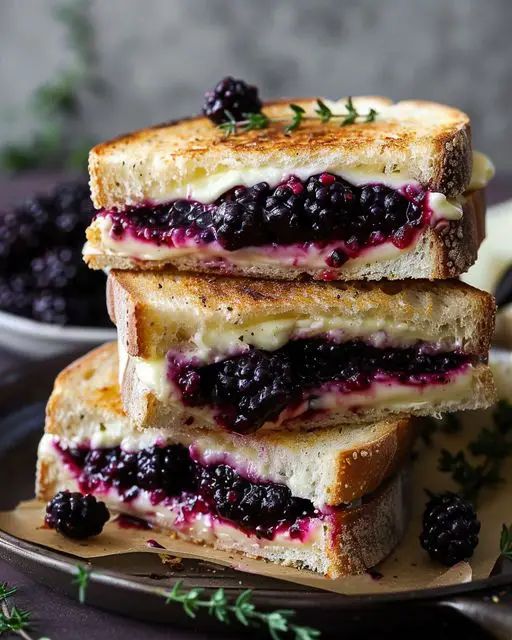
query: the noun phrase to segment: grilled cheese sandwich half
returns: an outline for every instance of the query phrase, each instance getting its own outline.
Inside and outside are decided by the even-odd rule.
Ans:
[[[406,418],[367,425],[362,429],[343,424],[319,432],[299,433],[286,432],[241,436],[222,431],[210,432],[200,428],[177,431],[151,428],[139,432],[129,420],[120,403],[116,345],[108,344],[79,359],[58,376],[47,409],[45,432],[38,450],[37,496],[48,501],[59,489],[93,493],[114,511],[136,516],[186,539],[287,564],[309,568],[333,577],[365,570],[385,557],[399,540],[406,520],[406,500],[403,469],[410,455],[416,429],[411,419]]]
[[[281,125],[272,125],[267,129],[240,133],[228,138],[206,118],[193,118],[132,133],[93,148],[89,164],[93,202],[100,211],[87,232],[86,260],[91,267],[154,269],[173,264],[177,269],[290,279],[306,274],[325,280],[427,278],[445,278],[459,275],[474,262],[482,234],[485,205],[482,190],[494,171],[490,162],[481,154],[472,155],[469,118],[458,110],[431,102],[409,101],[394,104],[384,97],[353,98],[357,110],[374,109],[379,113],[374,122],[343,126],[308,119],[291,137],[284,134]],[[265,104],[264,112],[272,118],[282,119],[290,110],[286,101]],[[310,116],[317,105],[313,98],[296,100]],[[345,109],[346,99],[329,103],[334,112]]]
[[[486,362],[494,320],[494,303],[491,296],[458,282],[442,282],[434,286],[427,282],[391,283],[288,283],[215,277],[203,278],[167,272],[155,273],[112,271],[109,277],[107,298],[111,317],[118,327],[121,390],[125,409],[138,426],[150,424],[175,427],[196,424],[246,433],[260,429],[311,429],[348,421],[367,421],[405,412],[422,415],[487,406],[494,400],[494,385]]]

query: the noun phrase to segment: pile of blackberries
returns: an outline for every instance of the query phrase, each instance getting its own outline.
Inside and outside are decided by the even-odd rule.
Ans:
[[[84,180],[60,184],[48,196],[37,196],[8,211],[0,212],[0,309],[42,322],[63,325],[88,326],[110,326],[104,298],[105,278],[104,273],[88,270],[82,259],[81,252],[85,239],[85,230],[95,213],[90,197],[88,185]]]

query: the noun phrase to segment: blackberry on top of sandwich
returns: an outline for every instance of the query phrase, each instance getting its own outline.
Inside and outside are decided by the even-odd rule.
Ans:
[[[254,88],[228,78],[206,96],[205,117],[192,118],[135,132],[97,146],[90,152],[91,193],[99,214],[88,230],[85,258],[91,267],[154,269],[170,264],[180,269],[290,279],[306,274],[323,280],[426,278],[447,278],[459,275],[473,263],[483,235],[484,187],[492,173],[492,165],[482,154],[472,153],[469,116],[456,109],[431,102],[409,101],[394,103],[383,97],[361,97],[332,101],[307,98],[261,104]]]

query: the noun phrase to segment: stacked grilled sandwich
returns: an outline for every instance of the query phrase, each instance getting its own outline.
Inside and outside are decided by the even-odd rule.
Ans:
[[[304,100],[294,102],[292,127],[282,131],[291,108],[285,101],[261,106],[253,89],[239,82],[229,93],[225,83],[207,96],[206,115],[133,133],[93,148],[90,155],[91,194],[99,213],[88,230],[84,256],[90,267],[110,269],[107,291],[108,311],[118,330],[118,345],[105,345],[68,367],[57,379],[48,406],[46,428],[39,450],[38,495],[47,500],[63,488],[95,495],[116,511],[131,514],[191,541],[336,576],[363,571],[382,560],[399,541],[407,522],[407,468],[415,433],[415,417],[489,406],[496,395],[487,359],[494,318],[494,302],[490,295],[453,280],[473,263],[483,236],[485,205],[483,190],[492,170],[488,160],[471,149],[469,120],[463,112],[437,104],[364,98],[336,102]]]

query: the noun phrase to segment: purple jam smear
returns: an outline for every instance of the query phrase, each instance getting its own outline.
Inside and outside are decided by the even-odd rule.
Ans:
[[[157,541],[153,539],[148,539],[146,542],[149,547],[154,548],[160,549],[164,549],[166,548]]]
[[[125,514],[119,514],[114,521],[120,528],[125,529],[149,530],[152,528],[150,523],[145,520],[131,515]]]
[[[334,241],[341,241],[344,247],[335,249],[326,257],[326,264],[332,268],[339,268],[347,260],[358,255],[367,248],[390,242],[398,248],[406,248],[413,242],[419,231],[429,223],[431,213],[427,203],[426,193],[410,185],[398,190],[379,184],[356,186],[328,172],[309,177],[305,182],[293,176],[274,188],[263,182],[250,187],[239,186],[223,194],[211,205],[191,200],[181,199],[165,204],[129,207],[122,211],[100,211],[98,215],[107,216],[112,220],[111,237],[120,240],[126,237],[175,248],[192,245],[207,245],[215,242],[228,252],[248,247],[295,245],[304,249],[304,245],[314,245],[321,248]]]
[[[277,531],[288,530],[290,537],[303,539],[307,532],[307,518],[321,516],[310,501],[292,496],[289,487],[275,483],[252,482],[225,464],[205,466],[193,461],[187,448],[181,445],[157,446],[136,452],[125,451],[119,447],[98,449],[64,447],[57,443],[56,447],[65,463],[75,476],[82,493],[107,493],[112,488],[116,489],[126,503],[132,501],[144,490],[148,491],[152,504],[177,505],[184,518],[188,514],[211,513],[223,520],[234,524],[246,532],[262,538],[272,539]]]
[[[189,406],[213,406],[218,423],[233,431],[244,433],[256,431],[267,421],[275,421],[284,410],[309,400],[327,390],[332,390],[343,394],[368,390],[374,382],[400,383],[418,387],[435,384],[447,384],[454,373],[459,371],[471,361],[471,356],[455,352],[432,353],[425,344],[407,348],[380,348],[358,341],[339,343],[322,338],[293,340],[274,352],[255,349],[214,364],[199,367],[168,355],[168,376],[180,392],[184,403]]]

